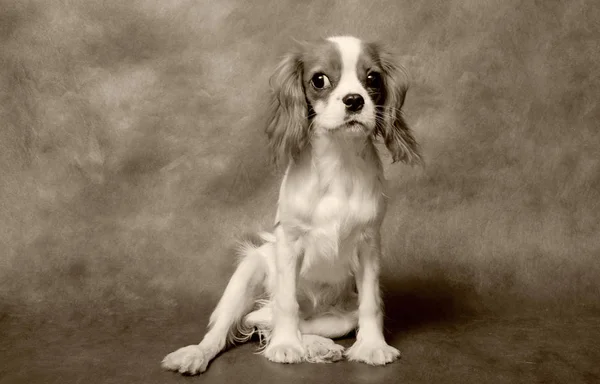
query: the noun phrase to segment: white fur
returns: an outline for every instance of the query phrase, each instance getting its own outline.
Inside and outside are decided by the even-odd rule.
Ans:
[[[360,40],[354,37],[346,36],[332,37],[327,40],[335,44],[341,56],[342,68],[340,80],[334,91],[330,94],[326,102],[317,102],[314,107],[316,114],[315,123],[318,128],[328,130],[336,129],[351,118],[363,124],[371,130],[375,124],[375,107],[368,95],[367,91],[363,86],[357,76],[356,69],[359,56],[362,50],[362,44]],[[342,100],[347,94],[358,94],[363,97],[365,104],[360,112],[350,117],[346,113],[346,107]]]
[[[326,104],[316,109],[315,128],[310,145],[287,169],[280,189],[275,230],[261,235],[265,243],[260,246],[243,245],[241,261],[210,319],[210,329],[200,344],[182,348],[166,356],[162,363],[164,368],[190,374],[202,373],[209,363],[225,346],[227,341],[246,341],[255,330],[263,341],[263,354],[271,361],[284,363],[337,361],[342,358],[343,348],[328,338],[344,336],[358,327],[357,342],[344,354],[348,359],[381,366],[398,358],[399,352],[385,342],[383,334],[383,318],[379,288],[380,228],[386,206],[382,165],[368,129],[350,134],[339,128],[345,123],[346,113],[341,98],[348,93],[361,93],[366,103],[359,116],[369,128],[374,126],[374,105],[358,79],[355,69],[361,45],[359,40],[349,37],[330,38],[340,48],[343,64],[341,80]]]

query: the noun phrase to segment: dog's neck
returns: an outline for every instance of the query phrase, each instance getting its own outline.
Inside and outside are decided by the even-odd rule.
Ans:
[[[319,162],[337,160],[345,160],[364,159],[371,144],[371,137],[362,133],[356,133],[333,131],[335,132],[319,133],[314,135],[311,139],[311,147],[312,157]]]
[[[358,182],[363,183],[369,179],[378,177],[381,166],[380,160],[370,135],[345,132],[334,132],[314,135],[311,140],[311,162],[318,175],[322,187],[328,185],[336,179],[342,179],[346,183],[351,183]]]

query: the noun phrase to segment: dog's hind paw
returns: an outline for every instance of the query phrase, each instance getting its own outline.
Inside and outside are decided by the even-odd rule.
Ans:
[[[316,335],[303,335],[302,340],[305,350],[305,361],[312,363],[328,363],[342,360],[343,357],[344,347],[335,343],[331,339]]]

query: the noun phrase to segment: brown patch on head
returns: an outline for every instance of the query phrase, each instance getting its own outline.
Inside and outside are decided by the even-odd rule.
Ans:
[[[325,40],[315,43],[301,43],[295,52],[287,55],[279,64],[270,80],[272,89],[271,106],[271,111],[266,131],[269,141],[274,161],[282,165],[286,164],[291,160],[296,160],[302,149],[309,143],[310,119],[314,113],[312,107],[313,103],[326,98],[339,80],[341,71],[341,57],[334,44]],[[325,74],[330,80],[332,87],[320,90],[314,88],[311,84],[312,77],[319,73]]]
[[[377,86],[370,86],[367,81],[367,76],[372,73],[376,76],[381,76],[382,72],[382,67],[380,63],[379,52],[377,46],[371,43],[362,43],[362,50],[357,62],[357,76],[367,90],[374,104],[379,106],[383,105],[384,91],[382,83]]]
[[[302,57],[303,65],[303,83],[307,99],[309,103],[309,107],[319,100],[325,100],[339,82],[341,75],[342,65],[340,52],[333,42],[327,40],[323,40],[314,44],[305,44],[303,47],[303,53]],[[325,75],[329,80],[331,86],[325,89],[320,90],[315,88],[311,83],[312,77],[318,74]]]

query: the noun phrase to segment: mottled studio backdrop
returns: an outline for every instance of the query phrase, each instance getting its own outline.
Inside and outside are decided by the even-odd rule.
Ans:
[[[272,225],[280,173],[269,165],[264,134],[264,114],[269,74],[294,40],[339,34],[353,34],[369,40],[381,40],[393,48],[413,78],[404,109],[426,156],[426,167],[389,166],[390,158],[384,155],[392,200],[384,226],[385,284],[389,308],[398,300],[465,312],[543,307],[573,309],[598,306],[600,295],[600,144],[599,7],[596,0],[552,1],[255,1],[71,1],[0,1],[0,302],[2,311],[89,317],[185,310],[185,306],[213,306],[233,270],[235,236]]]

